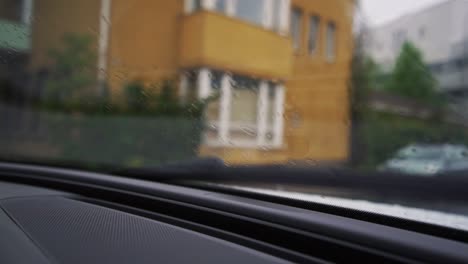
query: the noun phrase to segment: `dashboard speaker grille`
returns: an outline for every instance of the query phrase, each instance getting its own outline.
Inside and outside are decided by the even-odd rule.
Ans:
[[[282,263],[280,259],[225,241],[178,227],[108,208],[61,197],[37,197],[33,198],[14,199],[2,201],[1,205],[16,222],[47,255],[59,263]]]

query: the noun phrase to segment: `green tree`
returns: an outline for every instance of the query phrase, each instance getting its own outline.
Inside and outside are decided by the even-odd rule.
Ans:
[[[352,71],[350,84],[353,107],[352,109],[353,113],[353,117],[359,118],[367,112],[368,112],[368,98],[372,91],[380,89],[385,82],[382,79],[383,73],[380,67],[373,59],[369,57],[359,53],[359,51],[355,51],[355,53],[353,57],[351,71]]]
[[[373,90],[377,90],[384,89],[386,83],[386,79],[387,75],[385,74],[380,65],[375,62],[371,57],[366,56],[363,61],[364,66],[363,64],[364,69],[363,69],[368,79],[368,84],[370,89]]]
[[[137,114],[141,114],[157,116],[184,116],[196,119],[201,118],[207,103],[214,98],[210,98],[205,100],[196,100],[187,104],[181,104],[176,93],[177,89],[176,82],[172,79],[164,79],[159,82],[148,85],[145,85],[142,81],[136,80],[129,82],[124,88],[123,101],[125,104],[125,108],[128,113]]]
[[[46,91],[47,99],[60,102],[72,99],[78,92],[82,92],[95,83],[95,77],[96,67],[95,65],[96,57],[93,46],[94,42],[93,37],[87,34],[67,33],[62,36],[62,46],[60,49],[56,48],[51,49],[48,54],[52,62],[49,77],[46,83]]]
[[[402,47],[399,57],[397,59],[393,72],[386,86],[386,90],[395,94],[414,99],[423,102],[434,104],[441,104],[441,97],[437,94],[436,89],[437,84],[423,60],[423,56],[420,50],[408,41]]]

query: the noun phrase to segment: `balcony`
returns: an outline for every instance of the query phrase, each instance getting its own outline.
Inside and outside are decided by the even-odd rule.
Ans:
[[[182,21],[181,36],[180,66],[185,68],[207,66],[234,72],[240,74],[251,76],[273,79],[284,79],[290,76],[292,69],[292,46],[289,38],[282,36],[277,33],[237,19],[220,14],[208,11],[200,11],[183,17]]]

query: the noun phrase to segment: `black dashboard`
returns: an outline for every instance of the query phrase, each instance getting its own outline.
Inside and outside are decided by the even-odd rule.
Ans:
[[[285,263],[284,260],[229,242],[172,225],[109,208],[77,200],[75,196],[67,193],[15,184],[0,183],[0,205],[2,209],[0,213],[0,226],[2,235],[0,239],[0,255],[1,263]]]
[[[0,263],[289,263],[352,263],[468,263],[468,245],[466,241],[450,239],[396,227],[261,200],[211,191],[110,175],[47,167],[0,163]],[[448,230],[457,233],[455,237],[462,237],[457,230]]]

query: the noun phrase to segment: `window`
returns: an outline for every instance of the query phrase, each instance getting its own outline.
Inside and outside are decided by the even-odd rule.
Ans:
[[[279,32],[286,33],[288,26],[287,15],[288,9],[287,0],[186,0],[185,4],[186,12],[189,13],[199,10],[203,8],[221,13],[226,15],[235,17],[251,23],[271,29]]]
[[[420,39],[424,39],[426,34],[426,30],[425,27],[420,27],[418,31],[419,37]]]
[[[215,7],[216,11],[223,13],[226,13],[227,11],[227,0],[216,0]]]
[[[205,144],[212,146],[235,147],[278,147],[282,146],[283,128],[284,94],[282,85],[264,80],[260,80],[238,75],[230,77],[227,73],[221,71],[209,70],[210,79],[200,76],[207,73],[205,68],[204,70],[190,71],[182,76],[181,84],[186,86],[182,90],[187,97],[194,94],[201,95],[200,91],[208,87],[209,92],[208,96],[212,97],[205,110],[206,127],[204,133]],[[185,99],[186,104],[191,102]]]
[[[336,26],[333,22],[329,22],[327,26],[326,43],[326,56],[328,60],[334,60],[336,55]]]
[[[256,1],[248,0],[237,0],[236,12],[236,16],[247,21],[257,24],[262,24],[263,20],[265,4],[265,0],[254,0]]]
[[[233,78],[233,94],[231,104],[231,117],[229,131],[232,139],[245,142],[252,141],[256,142],[257,132],[258,109],[257,105],[259,98],[259,82],[253,79],[237,76]]]
[[[352,198],[360,210],[378,211],[370,203],[392,205],[379,212],[399,211],[394,217],[422,218],[439,227],[460,228],[468,232],[468,193],[463,185],[468,179],[460,179],[460,188],[453,188],[443,182],[455,183],[454,175],[468,174],[468,29],[468,0],[447,0],[432,7],[427,3],[418,3],[419,11],[409,6],[418,1],[366,0],[116,0],[0,0],[0,170],[15,167],[2,163],[43,163],[47,166],[71,165],[93,170],[109,168],[150,172],[151,168],[173,169],[181,166],[184,176],[190,179],[190,166],[220,170],[220,174],[230,174],[229,167],[264,167],[278,177],[262,184],[252,182],[243,168],[239,180],[229,181],[246,191],[263,188],[268,194],[328,203],[335,198],[320,196],[329,194],[339,198]],[[333,174],[343,171],[346,190],[337,185],[323,188],[287,181],[289,167],[301,174],[328,174],[331,164]],[[357,176],[362,173],[380,184],[386,196],[378,194],[381,190],[348,185],[350,173]],[[210,182],[211,176],[203,179],[211,187],[229,188],[230,183]],[[397,202],[407,206],[421,206],[423,210],[403,212]],[[448,239],[462,238],[459,233],[441,231],[440,235]],[[342,260],[326,254],[318,254],[326,261]],[[435,177],[417,185],[418,176]],[[394,156],[402,149],[409,149],[402,156],[403,162]],[[406,192],[390,189],[401,185]],[[401,254],[419,257],[402,249]],[[410,181],[414,189],[402,185]],[[430,182],[440,184],[431,189]],[[367,252],[356,252],[365,258]],[[453,169],[467,170],[453,173]]]
[[[319,31],[320,19],[318,16],[313,16],[310,18],[309,27],[309,31],[308,48],[309,54],[313,54],[316,51],[317,47],[318,39],[319,35]]]
[[[276,105],[275,105],[277,94],[277,85],[274,83],[269,83],[268,90],[268,104],[267,111],[266,116],[267,114],[267,129],[265,138],[266,142],[267,145],[274,144],[274,139],[275,129],[274,125],[279,114],[276,110]]]
[[[402,45],[403,45],[407,38],[407,34],[405,30],[397,30],[393,35],[393,47],[395,51],[399,51]]]
[[[202,0],[193,0],[193,9],[194,11],[202,9]]]
[[[297,8],[293,8],[292,10],[291,19],[291,35],[293,42],[293,46],[295,50],[299,50],[300,46],[301,38],[301,30],[302,12],[301,10]]]

